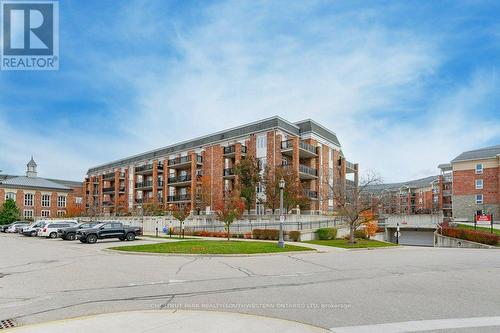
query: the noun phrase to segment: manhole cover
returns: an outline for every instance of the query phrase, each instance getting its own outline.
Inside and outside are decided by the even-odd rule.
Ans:
[[[6,319],[4,320],[0,320],[0,329],[6,329],[16,327],[16,325],[13,319]]]

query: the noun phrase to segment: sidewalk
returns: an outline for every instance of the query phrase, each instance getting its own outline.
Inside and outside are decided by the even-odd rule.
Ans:
[[[119,333],[146,332],[150,333],[163,332],[189,333],[193,332],[218,333],[222,331],[238,333],[245,332],[273,333],[277,332],[290,333],[314,333],[331,332],[328,330],[296,322],[266,317],[227,312],[172,310],[158,310],[156,311],[140,311],[122,312],[83,317],[33,325],[7,330],[9,332],[54,333],[84,333],[88,332],[101,333]]]

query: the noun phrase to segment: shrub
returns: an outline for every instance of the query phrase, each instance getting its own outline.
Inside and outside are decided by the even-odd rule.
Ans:
[[[252,234],[254,239],[267,240],[278,240],[279,238],[279,230],[275,229],[253,229]]]
[[[295,242],[299,241],[300,239],[300,231],[291,231],[289,232],[288,233],[289,239]]]
[[[368,236],[365,230],[363,229],[359,229],[361,230],[355,230],[354,235],[355,238],[364,239],[368,239]]]
[[[479,243],[496,246],[500,241],[500,236],[496,234],[489,233],[481,231],[465,229],[444,226],[441,230],[441,234],[448,237],[457,238]]]
[[[250,232],[248,232],[244,234],[244,238],[247,239],[251,239],[252,237],[252,233]]]
[[[324,240],[335,239],[337,234],[337,229],[335,228],[321,228],[317,230],[318,237],[320,240]]]

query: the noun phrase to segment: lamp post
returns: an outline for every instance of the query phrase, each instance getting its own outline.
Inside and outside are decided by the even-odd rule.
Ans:
[[[283,208],[283,194],[285,186],[285,181],[282,177],[279,182],[280,196],[280,220],[279,239],[278,245],[281,249],[282,248],[286,245],[284,243],[283,230],[284,215]]]

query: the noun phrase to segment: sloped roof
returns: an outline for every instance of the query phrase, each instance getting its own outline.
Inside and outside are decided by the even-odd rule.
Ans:
[[[419,179],[409,181],[405,182],[393,183],[382,184],[370,185],[367,187],[367,191],[371,193],[378,193],[384,190],[397,190],[403,186],[407,186],[411,188],[418,188],[430,186],[432,182],[438,179],[439,176],[435,175],[436,176],[431,176]]]
[[[495,145],[497,146],[494,146],[468,151],[462,153],[451,161],[452,163],[455,162],[463,161],[472,160],[478,159],[493,158],[500,154],[500,145]]]
[[[42,188],[64,190],[71,190],[71,188],[61,184],[44,178],[20,176],[18,177],[9,178],[0,182],[0,185],[5,186],[23,187],[30,188]]]

